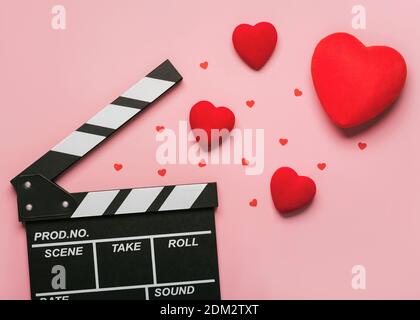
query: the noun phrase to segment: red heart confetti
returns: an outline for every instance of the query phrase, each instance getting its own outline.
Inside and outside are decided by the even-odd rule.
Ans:
[[[250,108],[251,108],[255,105],[255,101],[253,100],[248,100],[247,102],[246,100],[246,105]]]
[[[203,158],[198,164],[199,167],[201,168],[206,166],[207,165],[205,160]]]
[[[200,62],[200,67],[205,70],[208,68],[208,63],[209,62],[205,61],[201,63]]]
[[[326,163],[318,163],[317,166],[322,172],[326,167],[327,166]]]
[[[367,143],[359,142],[358,145],[359,149],[362,150],[363,150],[367,148]]]
[[[120,171],[123,167],[123,165],[119,163],[115,163],[114,165],[114,169],[117,171]]]
[[[157,132],[161,133],[165,128],[164,126],[156,126],[155,128]]]
[[[284,145],[288,144],[288,139],[284,138],[280,138],[282,139],[279,139],[279,143],[283,146],[286,146]]]
[[[294,91],[294,95],[297,97],[298,97],[302,96],[303,92],[296,88]]]
[[[253,200],[249,202],[249,205],[252,207],[256,207],[258,203],[257,199],[253,199]]]
[[[160,169],[156,172],[161,176],[162,176],[162,177],[166,175],[166,169]]]

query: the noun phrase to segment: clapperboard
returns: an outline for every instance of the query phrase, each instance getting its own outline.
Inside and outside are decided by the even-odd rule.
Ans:
[[[19,218],[26,226],[32,299],[52,300],[63,299],[220,299],[218,267],[214,215],[214,208],[218,205],[216,183],[192,184],[132,189],[69,193],[54,182],[55,178],[109,137],[126,123],[183,79],[171,63],[167,60],[62,141],[11,181],[17,193]]]

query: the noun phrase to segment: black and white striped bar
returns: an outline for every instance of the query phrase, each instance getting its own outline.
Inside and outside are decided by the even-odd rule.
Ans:
[[[131,189],[113,190],[72,194],[80,203],[75,211],[71,214],[71,218],[79,218],[108,215],[122,215],[135,213],[160,212],[217,207],[217,190],[216,183],[205,183],[201,184],[193,184],[170,186]]]
[[[82,157],[84,156],[152,103],[182,80],[182,77],[168,59],[159,66],[108,105],[79,128],[64,139],[38,160],[26,169],[19,175],[36,174],[41,174],[49,180],[53,180],[64,171]]]

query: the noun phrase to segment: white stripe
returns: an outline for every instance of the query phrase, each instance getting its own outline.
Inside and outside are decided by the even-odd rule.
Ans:
[[[99,216],[103,214],[112,201],[116,196],[120,190],[108,190],[110,191],[92,192],[88,193],[82,201],[82,202],[78,207],[71,217],[72,218],[76,218],[92,216]]]
[[[122,96],[130,98],[147,102],[152,102],[176,83],[174,82],[146,77],[140,80],[140,81],[125,92]]]
[[[147,188],[133,189],[115,213],[116,215],[121,214],[128,214],[146,212],[146,211],[159,194],[164,187],[155,187],[153,188]]]
[[[98,271],[97,256],[96,243],[94,243],[92,244],[93,252],[94,267],[95,279],[95,284],[96,288],[99,288],[99,280]]]
[[[86,123],[99,126],[114,129],[118,129],[122,125],[129,120],[141,110],[139,109],[121,106],[110,104],[105,107]]]
[[[103,140],[106,137],[97,135],[76,131],[75,131],[50,150],[60,152],[77,156],[83,156]]]
[[[150,238],[151,254],[152,265],[153,281],[154,284],[157,284],[156,265],[155,258],[154,239],[152,238]]]
[[[149,285],[135,285],[129,286],[111,287],[95,289],[87,289],[77,290],[61,291],[41,293],[36,293],[36,297],[52,296],[61,295],[66,295],[83,293],[104,292],[114,291],[129,290],[145,288],[165,287],[168,286],[188,285],[201,284],[214,283],[216,279],[208,279],[204,280],[198,280],[190,281],[174,282],[157,284]]]
[[[159,210],[160,211],[174,210],[185,209],[189,209],[193,204],[207,185],[208,184],[195,184],[191,185],[184,185],[176,186],[162,205]]]

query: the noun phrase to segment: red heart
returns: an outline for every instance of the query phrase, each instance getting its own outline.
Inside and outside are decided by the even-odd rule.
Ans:
[[[199,167],[201,168],[206,166],[207,165],[204,159],[202,159],[198,164]]]
[[[280,139],[279,140],[280,144],[284,146],[288,143],[288,139],[282,138]]]
[[[297,97],[298,97],[302,96],[303,92],[296,88],[294,91],[294,95]]]
[[[271,56],[276,46],[277,40],[277,33],[275,27],[270,23],[264,21],[253,26],[246,24],[240,24],[234,30],[232,38],[233,44],[240,57],[253,69],[258,70],[262,68]]]
[[[156,126],[156,128],[155,128],[157,132],[161,133],[165,128],[164,126]]]
[[[257,203],[257,199],[253,199],[253,200],[249,202],[249,205],[252,207],[256,207],[258,202]]]
[[[376,117],[389,107],[398,98],[405,84],[407,69],[404,59],[397,51],[389,47],[381,46],[367,47],[352,35],[344,33],[337,33],[329,36],[320,41],[315,50],[312,59],[312,75],[315,88],[322,105],[328,115],[339,127],[348,128],[360,125]]]
[[[164,176],[166,175],[166,169],[159,169],[158,172],[159,175],[163,177]]]
[[[242,158],[242,165],[244,166],[248,166],[249,164],[249,160],[245,159],[247,158]]]
[[[206,61],[201,63],[200,62],[200,67],[205,70],[205,68],[206,70],[208,66],[208,62]]]
[[[250,108],[252,108],[254,106],[255,102],[254,100],[248,100],[247,102],[246,100],[246,105]]]
[[[366,149],[367,145],[368,144],[360,142],[359,144],[358,142],[358,146],[360,150],[362,150]]]
[[[316,186],[313,180],[307,177],[299,176],[292,168],[284,167],[277,170],[273,175],[271,181],[271,192],[273,201],[276,208],[280,213],[287,213],[304,207],[312,201],[316,193]]]
[[[123,165],[119,163],[115,163],[114,165],[114,169],[117,171],[120,171],[123,167]]]
[[[211,102],[205,101],[200,101],[191,108],[189,117],[190,125],[193,130],[198,129],[204,130],[207,135],[208,146],[211,146],[213,140],[219,140],[219,133],[223,134],[224,133],[219,131],[225,129],[230,132],[233,128],[235,123],[235,116],[233,112],[229,109],[225,107],[215,107]],[[203,141],[203,138],[198,141]]]
[[[326,168],[326,163],[320,163],[316,166],[322,171]]]

